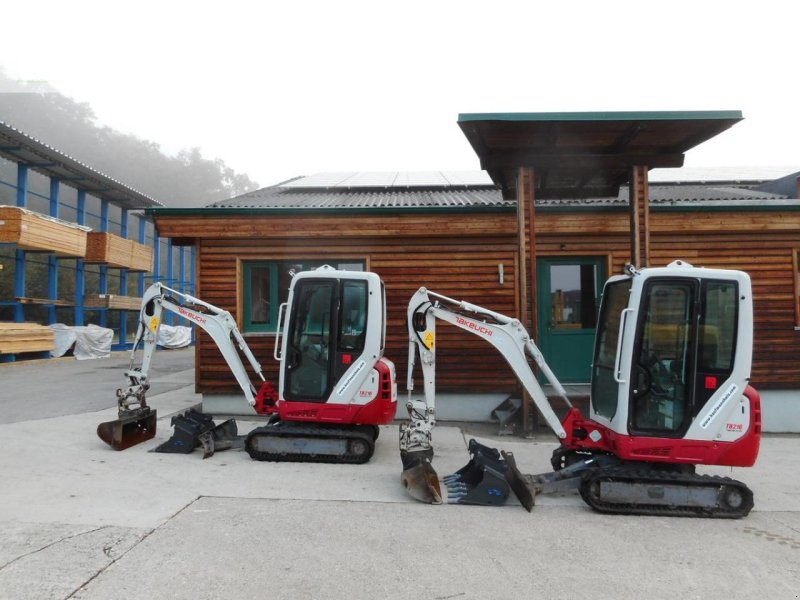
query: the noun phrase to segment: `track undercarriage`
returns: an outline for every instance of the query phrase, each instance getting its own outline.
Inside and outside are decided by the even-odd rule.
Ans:
[[[513,453],[501,452],[506,469],[506,480],[526,509],[531,512],[538,494],[578,491],[585,502],[597,512],[612,514],[717,518],[743,518],[753,509],[753,493],[745,484],[731,478],[697,474],[693,465],[682,465],[626,461],[607,454],[565,453],[559,449],[554,452],[553,463],[557,470],[539,475],[522,474],[517,467]]]
[[[284,462],[311,462],[353,464],[362,464],[368,461],[373,454],[379,427],[370,425],[329,425],[325,424],[279,421],[255,429],[246,436],[244,447],[252,459],[261,461]]]

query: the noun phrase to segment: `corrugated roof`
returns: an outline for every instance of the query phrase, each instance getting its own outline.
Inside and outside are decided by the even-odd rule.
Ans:
[[[670,205],[717,206],[733,205],[738,206],[754,205],[763,206],[779,204],[786,204],[787,196],[769,193],[756,189],[736,186],[692,183],[694,184],[651,184],[648,190],[651,205]],[[614,205],[627,206],[629,199],[628,186],[622,186],[616,197],[536,200],[538,206],[583,206]]]
[[[467,186],[495,186],[490,177],[485,171],[417,171],[409,172],[392,171],[388,172],[354,172],[320,173],[294,179],[279,185],[292,188],[415,188],[440,187]]]
[[[126,209],[137,209],[158,206],[163,204],[141,193],[44,143],[5,123],[0,120],[0,155],[16,162],[21,163],[46,176],[58,179],[65,184],[101,198],[106,199]]]
[[[428,190],[412,189],[405,190],[395,189],[379,189],[343,190],[318,188],[314,189],[293,189],[281,186],[274,186],[211,204],[208,208],[274,208],[297,209],[347,209],[384,208],[388,209],[449,207],[456,208],[513,206],[514,202],[504,201],[500,189],[476,189],[472,188]]]
[[[515,200],[504,200],[499,186],[482,183],[472,184],[453,183],[455,177],[444,180],[441,172],[421,173],[324,173],[292,179],[286,182],[211,204],[209,208],[270,209],[345,209],[474,208],[507,208],[515,206]],[[650,184],[650,200],[653,205],[736,206],[765,206],[797,204],[785,196],[726,182],[719,184]],[[616,197],[544,199],[536,199],[536,205],[546,207],[605,206],[626,206],[628,202],[628,187],[623,185]],[[489,179],[485,172],[463,173],[460,182],[485,182]],[[377,181],[387,185],[376,185]]]
[[[233,198],[210,204],[211,208],[272,208],[295,209],[374,209],[437,208],[445,207],[460,208],[514,206],[502,198],[499,187],[493,184],[485,172],[437,172],[376,172],[322,173],[294,179]]]

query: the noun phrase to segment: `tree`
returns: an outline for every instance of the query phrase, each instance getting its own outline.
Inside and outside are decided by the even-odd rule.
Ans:
[[[259,187],[245,174],[237,173],[220,158],[209,159],[202,156],[199,148],[184,149],[175,156],[166,155],[157,143],[98,124],[95,113],[88,103],[75,101],[42,82],[31,83],[12,80],[0,66],[0,120],[140,192],[152,197],[167,206],[203,206],[216,201],[236,196]]]

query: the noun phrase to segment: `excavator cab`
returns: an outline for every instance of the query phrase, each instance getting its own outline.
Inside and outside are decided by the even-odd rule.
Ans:
[[[612,278],[606,283],[598,324],[592,373],[590,419],[608,429],[606,436],[630,436],[632,441],[623,447],[636,446],[639,440],[667,439],[703,442],[733,441],[743,436],[752,407],[742,394],[748,386],[752,356],[752,297],[749,277],[740,271],[699,269],[677,262],[665,268],[643,270],[632,275]],[[725,464],[700,452],[695,461],[705,464]],[[669,449],[677,450],[678,443],[660,442],[664,454]]]

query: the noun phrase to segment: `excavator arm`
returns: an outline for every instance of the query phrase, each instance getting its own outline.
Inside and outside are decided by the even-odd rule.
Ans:
[[[215,342],[235,377],[250,406],[255,406],[257,391],[253,386],[236,348],[240,349],[258,376],[264,381],[261,366],[246,343],[231,314],[224,310],[190,295],[175,290],[156,282],[145,291],[139,316],[137,331],[131,352],[129,369],[125,373],[128,385],[117,390],[118,404],[118,419],[98,425],[98,436],[115,449],[121,450],[151,438],[155,435],[156,411],[147,406],[146,393],[149,388],[149,375],[164,310],[173,313],[190,321],[205,330]],[[136,354],[140,344],[144,347],[141,365],[135,366]]]
[[[412,297],[408,306],[407,319],[409,342],[407,379],[408,399],[406,405],[411,420],[400,426],[400,449],[404,467],[402,481],[411,496],[426,502],[441,503],[441,495],[436,474],[430,463],[433,456],[432,435],[435,421],[436,320],[441,320],[452,324],[487,341],[502,355],[532,399],[545,421],[559,439],[564,439],[567,434],[555,413],[529,362],[531,358],[568,408],[572,406],[563,387],[547,364],[541,352],[518,320],[482,307],[432,292],[422,287]],[[413,398],[416,357],[420,360],[424,384],[424,399]]]

